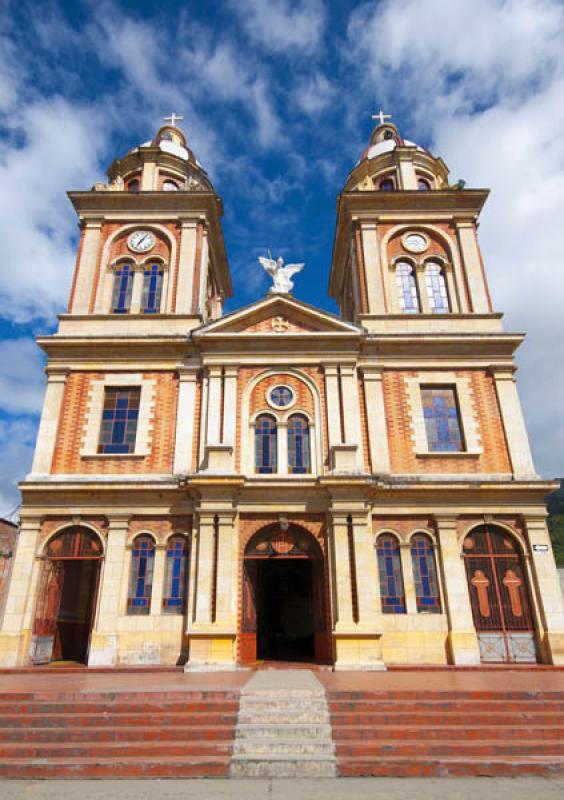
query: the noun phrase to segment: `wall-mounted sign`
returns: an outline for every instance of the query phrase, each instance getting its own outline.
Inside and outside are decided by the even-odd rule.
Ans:
[[[533,551],[538,552],[548,552],[549,550],[549,546],[545,544],[533,544]]]

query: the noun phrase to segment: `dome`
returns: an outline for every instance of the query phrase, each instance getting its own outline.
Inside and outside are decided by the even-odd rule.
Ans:
[[[419,151],[423,153],[428,153],[430,152],[416,143],[401,137],[395,125],[388,123],[378,125],[373,131],[368,146],[363,152],[360,158],[357,162],[357,165],[366,160],[370,160],[386,153],[392,152],[399,146],[414,147]]]

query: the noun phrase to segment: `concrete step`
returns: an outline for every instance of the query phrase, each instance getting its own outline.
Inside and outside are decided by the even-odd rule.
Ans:
[[[273,755],[309,755],[313,756],[322,755],[335,755],[335,746],[332,740],[298,740],[291,738],[285,739],[281,738],[275,739],[270,737],[266,739],[242,739],[236,738],[233,747],[233,754],[252,758],[260,756],[269,757]]]
[[[271,754],[270,756],[252,757],[233,756],[230,768],[230,776],[237,778],[328,778],[337,776],[334,756],[320,757],[313,758],[308,755],[287,757],[289,756]]]
[[[263,711],[259,712],[254,711],[250,712],[246,709],[242,708],[238,716],[238,724],[266,724],[270,725],[283,724],[287,725],[296,724],[330,724],[330,715],[326,709],[317,711],[293,709],[292,711],[284,710]]]
[[[283,737],[291,737],[297,740],[308,738],[324,737],[328,739],[332,739],[332,729],[330,724],[304,723],[285,723],[278,721],[274,723],[268,724],[263,722],[257,723],[239,723],[236,727],[235,733],[237,738],[246,739],[267,739]]]

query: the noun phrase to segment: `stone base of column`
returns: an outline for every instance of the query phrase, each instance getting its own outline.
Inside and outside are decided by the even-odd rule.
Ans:
[[[234,449],[231,445],[218,444],[214,445],[207,445],[205,449],[206,453],[204,467],[205,471],[216,474],[228,474],[233,473],[234,469],[233,460],[233,455]]]
[[[104,634],[93,631],[91,635],[90,645],[88,659],[88,666],[116,666],[118,663],[118,651],[119,643],[117,634]]]
[[[189,659],[184,668],[185,672],[194,671],[203,671],[232,670],[237,667],[235,647],[236,633],[227,633],[212,632],[208,633],[188,634]]]
[[[0,633],[0,668],[16,668],[28,665],[30,638],[31,640],[31,631],[27,630],[17,634],[4,632]]]
[[[450,631],[447,637],[447,649],[450,663],[456,665],[478,665],[481,663],[478,639],[475,631]]]
[[[545,632],[540,641],[540,646],[541,656],[543,663],[555,665],[564,665],[564,632]]]
[[[385,671],[387,667],[384,663],[382,653],[381,634],[364,634],[360,632],[352,633],[335,633],[333,636],[335,657],[334,670]]]

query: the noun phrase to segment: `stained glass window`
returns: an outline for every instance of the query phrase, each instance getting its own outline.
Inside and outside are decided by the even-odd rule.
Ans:
[[[424,534],[415,534],[411,540],[411,554],[416,593],[417,607],[418,612],[440,613],[441,609],[434,550],[431,540]]]
[[[168,540],[166,555],[166,567],[163,597],[163,609],[164,613],[180,614],[184,612],[186,595],[186,577],[188,566],[188,558],[189,552],[187,539],[183,536],[175,536]]]
[[[393,191],[394,189],[394,181],[391,179],[383,179],[379,184],[379,189],[382,191]]]
[[[128,187],[127,187],[129,192],[134,193],[138,193],[140,189],[140,185],[139,180],[135,179],[134,179],[129,182]]]
[[[310,436],[309,422],[304,415],[292,415],[288,421],[288,465],[290,474],[302,474],[309,473],[311,469]]]
[[[98,453],[115,454],[134,453],[139,411],[141,387],[106,387],[104,398],[104,404],[98,449]]]
[[[150,613],[155,546],[152,538],[147,535],[141,535],[134,540],[132,554],[130,576],[128,591],[127,614],[146,615]]]
[[[112,312],[117,314],[122,313],[128,313],[130,309],[134,273],[131,264],[122,264],[114,271],[114,281],[112,299]]]
[[[396,280],[398,296],[398,300],[401,311],[405,313],[418,313],[420,309],[414,268],[408,262],[399,262],[396,266]]]
[[[144,314],[153,314],[160,313],[161,299],[164,271],[161,265],[154,264],[144,271],[143,286],[141,309]]]
[[[427,180],[420,178],[418,180],[418,187],[419,191],[427,191],[431,188]]]
[[[432,262],[427,264],[425,271],[425,284],[430,308],[433,313],[449,313],[450,309],[444,269],[437,263]]]
[[[260,474],[273,474],[277,472],[277,428],[275,420],[270,415],[261,415],[256,419],[255,428],[255,460],[256,472]]]
[[[450,386],[431,386],[429,387],[421,387],[421,396],[429,451],[464,451],[464,446],[457,397],[455,388]]]
[[[377,541],[377,553],[379,572],[381,601],[383,613],[406,613],[405,599],[399,545],[397,540],[392,534],[382,534]]]
[[[271,404],[282,408],[288,406],[292,401],[294,396],[292,391],[289,387],[283,386],[277,386],[271,390],[270,395]]]

